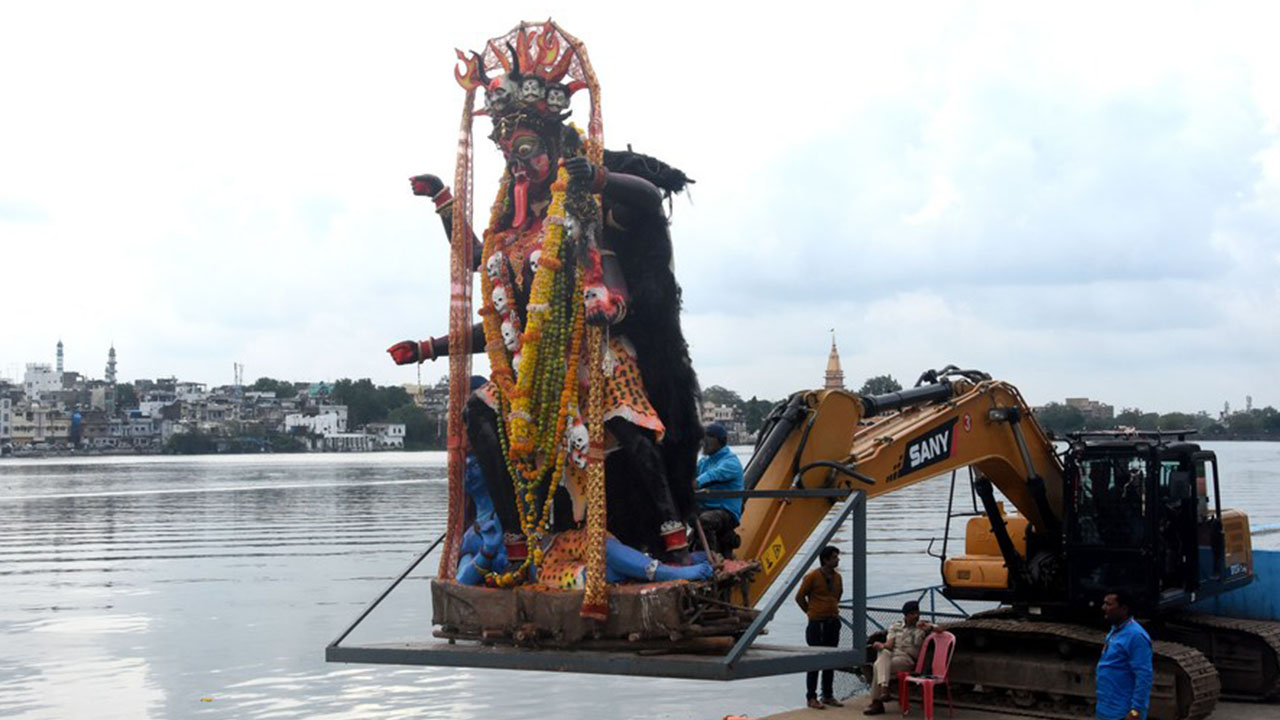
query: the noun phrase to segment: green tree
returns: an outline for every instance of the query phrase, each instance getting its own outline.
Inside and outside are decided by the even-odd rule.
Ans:
[[[704,402],[709,402],[721,405],[740,407],[743,405],[743,401],[739,394],[733,391],[717,385],[713,385],[702,390],[702,397]]]
[[[401,423],[406,426],[405,437],[405,448],[409,450],[441,449],[445,448],[445,427],[422,408],[410,403],[401,406],[391,411],[388,416],[388,422]]]
[[[251,391],[264,392],[274,392],[277,398],[284,399],[295,397],[297,393],[296,387],[291,383],[286,381],[282,381],[267,377],[260,377],[247,389]]]
[[[746,401],[743,408],[746,429],[749,434],[754,435],[760,430],[766,417],[770,411],[777,403],[773,401],[759,399],[754,395],[750,400]]]
[[[886,374],[872,377],[866,380],[858,392],[861,395],[876,395],[894,392],[901,391],[902,387],[900,383],[890,375]]]
[[[331,399],[335,404],[347,405],[348,409],[348,427],[357,428],[372,422],[381,422],[386,420],[391,410],[412,402],[406,390],[398,386],[375,386],[370,379],[366,378],[354,381],[344,378],[334,383]]]
[[[1199,429],[1196,416],[1190,414],[1179,412],[1171,412],[1159,416],[1158,425],[1161,430]]]
[[[190,455],[215,453],[217,449],[217,444],[214,438],[198,431],[194,431],[186,433],[181,433],[171,436],[163,448],[163,453],[168,454]]]
[[[1260,411],[1260,420],[1263,430],[1269,433],[1280,433],[1280,412],[1271,406],[1267,406]]]
[[[1147,413],[1137,408],[1125,408],[1115,417],[1114,424],[1118,427],[1131,427],[1137,430],[1154,431],[1159,429],[1160,417],[1156,412]]]
[[[138,404],[137,394],[133,385],[128,383],[118,383],[115,389],[115,406],[118,411],[127,408],[136,408]]]
[[[1243,411],[1233,413],[1227,417],[1226,422],[1228,428],[1231,434],[1236,435],[1253,435],[1258,433],[1262,427],[1261,418],[1255,416],[1256,411],[1252,412],[1244,412]]]
[[[1085,429],[1086,423],[1083,413],[1077,408],[1056,402],[1050,403],[1036,411],[1035,416],[1040,425],[1058,435],[1063,435],[1067,433],[1080,431]]]

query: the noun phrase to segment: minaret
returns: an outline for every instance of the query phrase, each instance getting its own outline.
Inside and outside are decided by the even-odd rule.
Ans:
[[[56,347],[56,365],[59,382],[61,382],[61,378],[64,372],[64,348],[63,343],[60,338]]]
[[[844,375],[841,368],[840,361],[833,331],[832,332],[832,342],[825,374],[825,378],[824,389],[844,389]]]
[[[116,358],[116,353],[113,342],[108,353],[108,360],[105,371],[107,384],[105,395],[105,407],[108,417],[114,416],[115,410],[115,397],[117,377]]]

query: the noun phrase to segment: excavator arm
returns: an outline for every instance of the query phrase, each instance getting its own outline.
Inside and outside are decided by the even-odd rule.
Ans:
[[[976,372],[944,372],[941,379],[905,391],[875,396],[862,396],[840,390],[799,392],[771,416],[745,472],[748,490],[841,488],[864,491],[871,499],[966,466],[977,470],[976,488],[987,512],[986,528],[996,549],[994,564],[1006,573],[995,582],[1015,583],[1027,575],[1027,535],[1035,535],[1051,543],[1058,537],[1063,515],[1063,469],[1051,443],[1015,387]],[[745,504],[740,530],[744,557],[760,559],[763,569],[750,588],[750,601],[758,601],[838,500],[827,497],[751,497]],[[1020,514],[1007,520],[991,489],[998,489]],[[988,566],[986,577],[1000,576]]]

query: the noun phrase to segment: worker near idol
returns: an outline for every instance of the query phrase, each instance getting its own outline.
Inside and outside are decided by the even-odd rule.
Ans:
[[[698,490],[714,490],[741,491],[744,487],[743,468],[738,458],[727,445],[727,432],[723,425],[714,422],[705,428],[702,446],[703,457],[698,460],[696,484]],[[699,519],[711,550],[727,557],[732,557],[733,549],[739,546],[740,541],[735,530],[739,524],[743,505],[743,498],[699,498]]]
[[[1132,600],[1128,593],[1115,590],[1104,597],[1102,608],[1105,618],[1111,624],[1096,671],[1096,717],[1102,720],[1145,720],[1149,706],[1153,674],[1153,659],[1151,639],[1148,634],[1131,615]]]
[[[826,546],[819,553],[819,567],[809,572],[803,579],[795,599],[797,603],[807,616],[806,641],[809,646],[837,647],[840,635],[839,600],[842,595],[842,578],[837,569],[839,564],[839,550],[833,546]],[[834,669],[821,670],[822,688],[821,701],[817,693],[819,671],[809,671],[806,678],[807,704],[809,708],[822,709],[826,706],[843,707],[842,703],[835,699],[833,689]]]
[[[876,715],[885,713],[884,702],[890,694],[891,683],[899,672],[909,672],[915,669],[920,651],[928,632],[934,627],[928,621],[922,621],[918,602],[913,600],[905,603],[902,608],[903,618],[892,623],[888,629],[886,640],[874,642],[873,647],[877,654],[873,667],[873,677],[871,689],[871,701],[863,714]]]

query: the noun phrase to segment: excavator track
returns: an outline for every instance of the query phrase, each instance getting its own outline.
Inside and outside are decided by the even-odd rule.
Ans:
[[[956,706],[1011,712],[1034,717],[1071,719],[1092,718],[1095,695],[1094,670],[1105,639],[1105,633],[1078,625],[1017,619],[1006,611],[993,611],[947,628],[957,636],[958,646],[951,670]],[[1210,715],[1221,693],[1217,671],[1202,652],[1192,647],[1166,641],[1153,641],[1154,675],[1149,717],[1155,720],[1198,720]]]
[[[1188,612],[1164,618],[1153,626],[1155,636],[1196,648],[1209,658],[1217,669],[1221,680],[1223,697],[1236,700],[1258,701],[1273,700],[1280,696],[1280,623],[1268,621],[1231,618]]]

